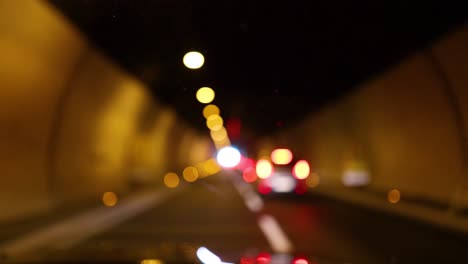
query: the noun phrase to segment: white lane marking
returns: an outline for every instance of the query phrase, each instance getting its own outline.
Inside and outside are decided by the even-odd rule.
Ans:
[[[246,183],[242,181],[236,181],[238,182],[234,182],[234,185],[237,190],[243,199],[245,204],[248,208],[252,212],[256,213],[262,210],[264,205],[263,201],[259,195],[254,191],[251,185]]]
[[[259,212],[263,209],[264,204],[262,199],[260,198],[258,194],[257,194],[252,191],[248,192],[247,191],[244,195],[244,200],[246,205],[251,211],[256,213]]]
[[[276,253],[289,253],[293,251],[293,245],[287,237],[276,220],[272,216],[268,215],[263,215],[258,219],[258,223],[260,228],[266,237],[272,248]]]
[[[19,238],[0,245],[0,252],[5,254],[10,257],[16,257],[40,248],[47,247],[58,249],[64,249],[69,248],[86,239],[92,236],[107,230],[161,203],[171,195],[183,188],[173,189],[175,190],[161,189],[156,191],[140,193],[122,200],[119,204],[114,207],[105,207],[101,206],[45,228],[25,235]]]

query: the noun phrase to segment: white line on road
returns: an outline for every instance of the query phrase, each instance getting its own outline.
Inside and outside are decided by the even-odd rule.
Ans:
[[[289,253],[293,251],[293,245],[290,241],[287,236],[273,216],[265,214],[260,216],[258,220],[258,224],[260,228],[264,234],[271,247],[275,253]],[[254,190],[251,185],[241,180],[233,179],[233,183],[235,187],[241,196],[244,200],[244,202],[249,210],[255,213],[259,212],[264,208],[264,203],[262,199]]]
[[[183,188],[179,188],[170,191],[166,189],[162,189],[155,191],[136,194],[123,200],[116,207],[99,207],[37,231],[31,233],[24,236],[1,245],[0,246],[0,252],[10,257],[17,257],[29,252],[45,247],[57,249],[64,249],[69,248],[86,239],[92,236],[107,230],[161,203],[171,195]]]
[[[266,237],[272,248],[276,253],[290,253],[293,249],[293,245],[287,237],[276,220],[272,216],[268,215],[262,215],[258,220],[258,224]]]

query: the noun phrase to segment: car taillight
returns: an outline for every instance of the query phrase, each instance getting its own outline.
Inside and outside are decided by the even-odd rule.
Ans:
[[[306,258],[300,257],[296,257],[292,262],[292,264],[308,264],[310,263]]]
[[[258,161],[256,165],[256,172],[257,176],[261,179],[265,179],[269,177],[273,174],[273,167],[271,163],[268,160],[262,159]]]
[[[305,160],[299,160],[294,166],[292,172],[295,178],[296,177],[298,179],[305,179],[309,176],[310,172],[310,168],[309,163]]]

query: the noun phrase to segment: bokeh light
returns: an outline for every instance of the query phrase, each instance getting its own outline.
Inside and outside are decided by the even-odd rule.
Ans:
[[[191,52],[186,53],[183,58],[183,62],[186,67],[192,69],[198,69],[202,67],[204,63],[204,56],[200,53],[195,51],[191,51]]]
[[[180,182],[179,176],[175,173],[169,172],[171,173],[167,173],[164,177],[164,183],[167,187],[172,188],[174,188],[178,186]]]
[[[311,173],[309,177],[306,179],[306,183],[308,187],[313,188],[317,187],[320,183],[320,179],[318,174],[316,173]]]
[[[194,167],[192,166],[188,166],[190,167],[186,167],[183,171],[183,178],[188,182],[194,182],[198,179],[199,175],[199,174],[198,170]]]
[[[223,128],[223,119],[218,115],[212,115],[210,116],[209,116],[206,122],[207,127],[211,130],[219,130]]]
[[[214,140],[212,141],[216,141],[220,142],[225,140],[228,136],[226,129],[224,127],[220,127],[222,128],[217,130],[212,130],[210,131],[211,137]]]
[[[257,175],[255,169],[253,167],[249,167],[243,170],[243,178],[245,182],[251,183],[256,181],[257,179]]]
[[[270,177],[273,172],[273,167],[271,163],[267,160],[265,159],[261,159],[257,162],[256,167],[256,173],[259,178],[264,179]]]
[[[387,198],[390,203],[395,204],[399,202],[401,197],[401,195],[400,191],[396,189],[393,189],[389,191],[387,195]]]
[[[145,259],[141,261],[140,264],[163,264],[163,262],[161,260],[157,259]]]
[[[300,160],[294,165],[293,170],[293,175],[298,179],[305,179],[309,176],[310,172],[310,168],[309,163],[305,160]]]
[[[231,168],[235,167],[240,163],[241,159],[241,155],[239,151],[239,150],[234,147],[229,146],[223,148],[219,150],[216,158],[219,165],[225,168]]]
[[[196,97],[198,101],[202,103],[207,104],[213,101],[215,97],[215,93],[214,90],[208,87],[203,87],[199,89],[198,90],[196,93]]]
[[[118,200],[118,199],[117,195],[113,192],[105,192],[102,197],[102,200],[103,204],[109,207],[115,206],[117,204]]]
[[[203,110],[203,116],[207,119],[209,116],[214,115],[220,115],[220,110],[217,106],[213,104],[208,104],[210,105],[205,106]]]
[[[276,149],[272,151],[271,155],[271,159],[273,163],[280,165],[284,165],[289,164],[292,160],[293,156],[291,151],[288,149]]]

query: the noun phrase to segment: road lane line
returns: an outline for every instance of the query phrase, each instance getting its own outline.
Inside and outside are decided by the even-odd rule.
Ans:
[[[288,253],[292,252],[294,248],[293,245],[274,217],[267,214],[262,214],[258,219],[258,224],[274,252],[277,253]],[[241,180],[237,180],[233,179],[233,183],[240,195],[243,199],[245,204],[249,210],[255,213],[259,212],[263,209],[264,205],[263,199],[255,192],[251,185]]]
[[[47,246],[54,249],[67,249],[92,236],[107,230],[163,202],[169,197],[182,189],[181,187],[173,190],[163,189],[156,191],[141,193],[123,199],[119,204],[114,207],[105,207],[101,206],[73,217],[44,228],[25,235],[19,238],[0,245],[0,252],[9,257],[18,257],[30,252]]]
[[[238,182],[233,182],[234,185],[237,190],[243,199],[245,204],[249,210],[255,213],[260,212],[263,208],[264,204],[262,198],[253,190],[252,186],[242,181],[236,181]]]
[[[270,215],[264,214],[258,219],[258,223],[260,228],[266,237],[272,248],[276,253],[289,253],[293,251],[293,246],[283,230],[281,228],[277,221]]]

